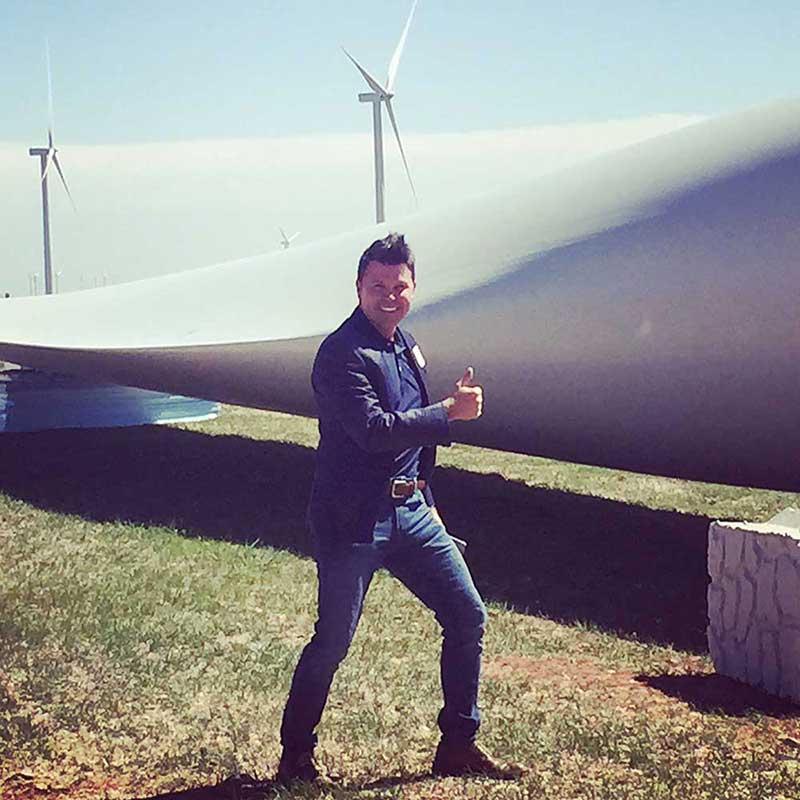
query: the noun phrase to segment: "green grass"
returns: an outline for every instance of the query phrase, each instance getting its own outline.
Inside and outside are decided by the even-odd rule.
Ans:
[[[795,798],[800,796],[800,729],[797,708],[714,675],[705,652],[705,535],[709,518],[766,519],[782,507],[800,502],[798,495],[698,484],[591,468],[463,446],[442,449],[435,488],[443,514],[453,532],[470,540],[468,557],[479,586],[491,603],[482,688],[483,740],[493,751],[531,766],[527,779],[510,785],[481,780],[431,779],[427,773],[437,738],[439,632],[431,615],[386,573],[377,575],[350,653],[337,675],[320,732],[320,758],[341,777],[334,786],[265,792],[263,796],[355,798],[709,798]],[[5,435],[0,446],[0,798],[151,797],[213,785],[240,771],[266,778],[277,765],[279,719],[294,664],[314,622],[315,576],[302,523],[317,433],[311,420],[226,406],[219,420],[191,427]]]

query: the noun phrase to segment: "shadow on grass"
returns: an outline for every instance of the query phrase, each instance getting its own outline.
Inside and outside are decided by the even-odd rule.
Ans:
[[[755,713],[762,714],[775,718],[797,718],[800,714],[800,705],[778,698],[758,689],[723,675],[715,674],[696,673],[679,675],[637,675],[636,680],[669,696],[682,700],[700,712],[722,713],[731,716],[743,717]]]
[[[495,475],[484,475],[443,467],[434,479],[438,503],[451,532],[469,540],[468,559],[481,592],[489,599],[567,622],[581,620],[602,628],[699,653],[706,650],[706,518],[646,509],[617,502],[526,486]],[[4,434],[0,438],[0,491],[42,508],[93,520],[173,527],[189,535],[273,546],[307,554],[308,544],[304,523],[305,507],[313,471],[313,450],[298,445],[233,436],[214,436],[175,428],[145,427],[141,428]]]
[[[244,800],[250,793],[246,794],[237,784],[236,780],[228,779],[222,783],[173,792],[150,796],[139,800]],[[262,791],[262,797],[266,796]]]
[[[291,796],[292,789],[283,786],[271,780],[257,780],[245,774],[238,777],[231,777],[218,784],[148,797],[141,800],[265,800]],[[317,784],[299,784],[304,799],[323,795],[328,797],[332,785],[342,790],[361,791],[385,789],[416,783],[421,783],[436,780],[430,772],[423,773],[393,776],[356,784],[341,783],[337,780],[325,780]]]
[[[281,790],[287,791],[284,787],[272,781],[260,781],[246,775],[231,777],[218,784],[192,788],[187,790],[166,793],[145,798],[140,800],[263,800],[281,797]],[[305,789],[303,797],[314,797],[319,793],[309,784]]]

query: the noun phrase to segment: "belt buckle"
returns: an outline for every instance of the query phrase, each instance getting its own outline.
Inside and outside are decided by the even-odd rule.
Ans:
[[[416,479],[396,478],[391,480],[390,489],[390,495],[392,499],[404,499],[410,496],[416,488]]]

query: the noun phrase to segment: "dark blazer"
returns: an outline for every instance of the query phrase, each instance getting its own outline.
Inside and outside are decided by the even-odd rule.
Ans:
[[[320,438],[308,517],[317,537],[323,540],[349,542],[369,541],[382,504],[386,504],[395,455],[408,448],[422,447],[419,477],[430,482],[435,460],[435,445],[451,443],[449,422],[442,402],[430,405],[425,380],[425,369],[420,367],[413,356],[408,357],[420,385],[423,407],[402,412],[390,410],[397,406],[401,392],[393,347],[373,326],[360,309],[356,308],[349,318],[323,341],[317,353],[312,370],[312,385],[318,409]],[[399,329],[395,338],[410,350],[417,344],[409,332]],[[424,491],[428,505],[435,504],[429,484]]]

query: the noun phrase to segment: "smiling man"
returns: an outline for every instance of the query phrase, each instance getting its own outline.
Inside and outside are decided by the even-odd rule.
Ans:
[[[397,327],[410,309],[416,287],[414,258],[402,235],[391,234],[371,245],[360,258],[356,283],[359,305],[349,318],[322,342],[313,365],[312,382],[318,409],[320,435],[309,516],[318,574],[318,616],[313,637],[303,651],[295,671],[281,727],[282,754],[276,779],[282,783],[316,779],[319,773],[313,757],[318,725],[335,671],[346,654],[357,625],[372,576],[377,569],[386,568],[433,611],[442,628],[441,677],[444,703],[437,719],[442,735],[433,763],[433,773],[441,775],[477,774],[506,779],[519,777],[521,768],[497,762],[474,743],[480,720],[477,701],[482,641],[487,614],[456,541],[448,534],[437,511],[430,485],[437,444],[450,444],[452,422],[474,420],[482,414],[482,387],[472,385],[473,371],[468,367],[451,396],[430,404],[425,383],[426,366],[422,352],[410,333]]]

